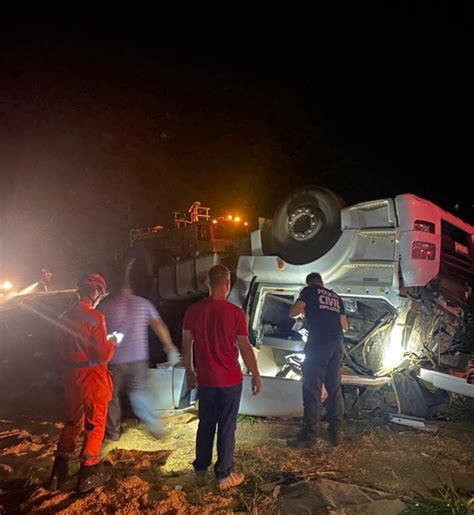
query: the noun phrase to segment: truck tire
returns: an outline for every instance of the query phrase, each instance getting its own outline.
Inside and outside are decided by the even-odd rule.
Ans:
[[[296,265],[305,264],[315,260],[327,253],[334,246],[340,235],[341,231],[340,212],[345,203],[337,194],[323,187],[312,186],[299,189],[292,193],[280,206],[274,215],[272,227],[272,236],[274,252],[287,262]]]

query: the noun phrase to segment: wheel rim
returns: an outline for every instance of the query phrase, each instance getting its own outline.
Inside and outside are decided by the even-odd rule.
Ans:
[[[287,224],[288,226],[288,232],[295,241],[303,242],[312,239],[319,230],[322,224],[322,214],[320,210],[315,208],[312,206],[302,206],[294,209],[289,215]]]

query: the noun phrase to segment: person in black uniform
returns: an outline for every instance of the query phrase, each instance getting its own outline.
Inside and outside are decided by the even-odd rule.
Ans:
[[[328,394],[327,407],[330,441],[335,446],[339,444],[344,412],[344,406],[341,387],[341,367],[343,355],[343,332],[347,331],[349,327],[342,300],[338,295],[325,287],[320,274],[311,272],[306,278],[306,286],[301,292],[296,302],[290,309],[290,314],[292,318],[304,317],[309,335],[305,348],[305,359],[302,367],[303,379],[304,426],[302,431],[291,444],[299,447],[312,445],[317,440],[321,406],[321,391],[324,384]]]

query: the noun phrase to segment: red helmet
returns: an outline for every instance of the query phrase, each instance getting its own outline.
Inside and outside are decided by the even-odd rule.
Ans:
[[[78,281],[78,287],[80,288],[83,286],[88,286],[96,288],[100,291],[102,295],[107,295],[107,286],[106,282],[104,278],[101,274],[95,273],[90,273],[85,275]]]

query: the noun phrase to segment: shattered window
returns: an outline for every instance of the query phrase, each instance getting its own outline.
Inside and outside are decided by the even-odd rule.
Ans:
[[[289,310],[295,301],[295,296],[290,294],[270,293],[266,293],[260,319],[263,335],[264,336],[294,340],[301,340],[301,336],[292,329],[296,321],[289,316]]]
[[[345,338],[356,343],[369,334],[376,324],[393,311],[385,301],[379,299],[361,298],[354,298],[344,297],[343,301],[350,327],[349,331],[345,334]]]

